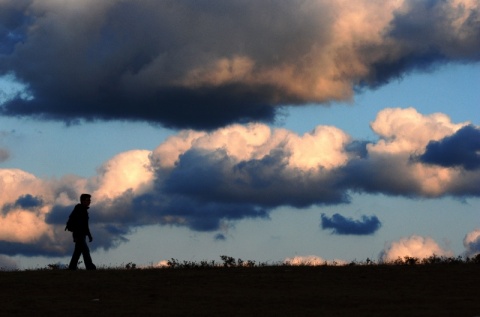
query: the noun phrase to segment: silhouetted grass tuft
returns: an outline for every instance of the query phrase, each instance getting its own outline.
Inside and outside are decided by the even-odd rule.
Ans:
[[[149,269],[201,269],[224,268],[242,268],[296,266],[385,266],[414,266],[445,265],[455,265],[480,264],[480,254],[470,257],[456,256],[458,257],[437,256],[436,254],[426,258],[410,257],[412,256],[399,257],[395,260],[391,261],[376,261],[369,258],[363,261],[359,261],[355,260],[345,264],[340,264],[334,261],[328,262],[326,261],[320,265],[315,263],[306,262],[298,263],[293,263],[288,261],[280,262],[258,262],[251,260],[245,260],[225,255],[220,256],[221,261],[210,260],[194,261],[182,261],[172,258],[161,265],[138,266],[135,262],[122,263],[118,265],[101,266],[96,269],[101,270],[126,270]],[[27,271],[38,270],[62,270],[67,269],[67,265],[59,263],[54,263],[42,268],[32,269],[27,269]],[[17,269],[12,269],[0,267],[0,271],[20,271]],[[81,269],[81,260],[78,267]]]

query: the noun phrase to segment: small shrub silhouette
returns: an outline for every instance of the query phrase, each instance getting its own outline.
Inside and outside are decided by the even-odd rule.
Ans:
[[[226,267],[234,267],[236,266],[236,262],[235,258],[229,256],[223,255],[220,256],[220,257],[223,262],[223,266]]]
[[[131,262],[130,262],[128,263],[127,263],[125,267],[127,270],[136,269],[136,264]]]

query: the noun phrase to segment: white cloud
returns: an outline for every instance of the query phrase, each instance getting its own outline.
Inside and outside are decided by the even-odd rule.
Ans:
[[[42,181],[34,176],[34,175],[18,169],[0,169],[0,201],[2,204],[9,203],[13,203],[20,195],[34,192],[35,193],[41,192],[42,187]]]
[[[2,241],[26,243],[31,243],[37,241],[43,234],[51,234],[51,230],[45,222],[44,216],[33,212],[19,209],[21,210],[16,210],[0,217],[0,240]]]
[[[228,156],[236,161],[260,160],[278,150],[283,150],[288,157],[289,167],[304,170],[323,168],[330,169],[343,165],[347,162],[348,156],[344,148],[351,139],[346,133],[337,128],[329,126],[319,126],[309,133],[300,136],[293,132],[283,129],[276,129],[272,131],[266,124],[249,124],[245,126],[234,125],[219,129],[209,133],[186,131],[182,132],[175,136],[169,138],[153,151],[153,160],[160,168],[172,168],[180,156],[189,150],[196,149],[214,152],[220,149],[225,150]]]
[[[105,163],[98,170],[96,189],[92,194],[97,200],[110,199],[116,198],[128,190],[132,190],[135,195],[141,194],[151,190],[153,183],[154,174],[150,164],[150,158],[151,151],[143,150],[134,150],[126,152],[120,153]]]
[[[68,236],[59,234],[60,228],[49,225],[46,220],[52,208],[56,204],[72,203],[71,193],[84,188],[86,181],[70,175],[59,180],[42,180],[27,172],[17,169],[0,169],[0,211],[3,211],[0,216],[0,241],[13,244],[11,245],[20,244],[27,246],[33,246],[37,245],[38,251],[55,252],[55,250],[61,252],[65,251],[64,243],[69,239]],[[18,203],[19,199],[28,196],[34,197],[38,201],[37,205],[30,207]],[[15,254],[15,248],[8,250],[8,254]],[[36,247],[30,247],[27,252],[31,252]]]
[[[293,168],[299,168],[303,170],[316,169],[320,168],[331,169],[342,166],[347,162],[349,157],[345,150],[345,146],[351,141],[350,137],[344,132],[334,127],[328,126],[319,126],[310,133],[307,133],[302,136],[298,136],[292,133],[290,134],[285,148],[291,153],[289,162],[289,166]]]
[[[169,267],[169,260],[162,260],[157,263],[153,265],[153,267],[158,268],[162,268]]]
[[[411,257],[421,259],[427,258],[433,255],[440,256],[453,256],[452,252],[441,247],[430,237],[424,237],[416,235],[413,235],[407,238],[403,238],[388,245],[380,254],[380,260],[387,262],[391,262],[401,258],[402,260],[406,257]]]
[[[284,129],[272,129],[262,124],[250,124],[245,126],[233,125],[207,133],[187,130],[169,138],[154,150],[152,156],[153,165],[159,172],[175,169],[175,164],[187,151],[200,150],[210,154],[220,150],[225,151],[225,155],[234,163],[246,162],[254,160],[261,160],[275,153],[281,153],[286,163],[284,171],[297,170],[304,172],[314,172],[310,175],[321,176],[320,172],[333,171],[350,163],[356,156],[347,152],[345,147],[353,140],[350,136],[335,127],[319,126],[309,133],[300,135]],[[405,185],[416,195],[434,197],[457,192],[475,182],[480,176],[473,171],[466,175],[461,170],[424,164],[412,161],[411,157],[423,153],[429,142],[439,140],[454,133],[469,123],[452,123],[447,115],[439,113],[424,115],[412,108],[403,109],[394,108],[382,110],[371,124],[373,131],[379,135],[380,140],[367,146],[368,157],[361,163],[369,164],[375,173],[384,178],[376,182],[392,186],[394,191]]]
[[[4,103],[16,98],[20,98],[26,100],[33,98],[30,92],[27,85],[18,81],[16,77],[11,73],[6,74],[0,74],[0,107]]]
[[[465,177],[465,173],[459,169],[447,168],[439,166],[424,164],[411,160],[413,156],[422,154],[429,142],[436,141],[453,134],[461,128],[465,126],[470,122],[454,124],[447,115],[439,113],[428,115],[421,114],[414,108],[403,109],[399,108],[388,108],[379,112],[375,120],[371,124],[372,130],[381,138],[378,142],[366,145],[370,158],[370,162],[380,168],[379,173],[388,173],[390,181],[398,180],[414,190],[415,194],[431,197],[457,192],[459,188],[468,187],[475,181],[479,181],[480,173],[470,172],[467,180]]]
[[[429,115],[420,114],[415,108],[388,108],[379,112],[376,118],[371,124],[371,129],[381,138],[377,143],[369,145],[369,153],[383,155],[390,154],[394,155],[399,154],[409,155],[424,150],[428,142],[438,140],[454,133],[462,127],[468,124],[468,122],[457,124],[453,124],[447,115],[440,113],[436,113]]]
[[[320,257],[312,255],[307,255],[309,256],[296,256],[292,258],[285,258],[284,263],[288,265],[299,266],[311,266],[332,265],[343,265],[347,264],[347,262],[343,260],[336,259],[332,260],[326,260]]]
[[[152,165],[158,168],[163,169],[170,169],[174,167],[180,155],[187,151],[191,147],[194,140],[198,139],[206,134],[203,132],[198,132],[191,130],[184,130],[175,135],[168,137],[166,141],[161,144],[153,151],[152,156]]]

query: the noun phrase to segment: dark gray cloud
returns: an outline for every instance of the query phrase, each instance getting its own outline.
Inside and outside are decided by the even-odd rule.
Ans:
[[[43,201],[41,197],[38,197],[28,194],[18,198],[14,204],[17,208],[18,207],[26,209],[30,209],[42,206],[43,205]]]
[[[272,208],[285,205],[301,208],[316,204],[336,204],[349,202],[349,197],[345,193],[334,173],[325,172],[317,174],[299,169],[291,169],[286,165],[291,154],[278,149],[260,159],[245,160],[238,162],[221,149],[213,151],[201,151],[193,149],[180,156],[175,168],[162,182],[161,190],[167,194],[183,195],[202,201],[208,201],[236,203],[248,202],[268,208]]]
[[[73,210],[74,206],[67,206],[55,205],[50,211],[47,215],[45,219],[46,223],[51,224],[66,224],[68,218],[70,214]]]
[[[471,125],[467,125],[459,130],[454,134],[437,141],[431,141],[427,146],[424,154],[420,155],[415,159],[424,163],[437,165],[445,167],[462,167],[467,170],[476,170],[480,168],[480,129],[477,128]]]
[[[27,209],[33,210],[42,206],[43,205],[43,201],[41,197],[31,196],[33,195],[27,194],[26,195],[20,196],[15,202],[11,204],[7,204],[3,206],[2,210],[4,213],[8,213],[11,210],[16,208]]]
[[[8,4],[8,8],[0,11],[0,55],[11,54],[14,52],[16,44],[20,43],[26,39],[28,23],[30,19],[25,13],[31,1],[16,1]],[[5,7],[1,3],[0,6]]]
[[[214,238],[215,241],[224,241],[226,240],[226,236],[223,234],[219,233],[215,235]]]
[[[157,194],[155,195],[146,195],[135,198],[132,207],[132,215],[140,214],[144,216],[139,219],[144,219],[143,225],[149,224],[153,222],[165,225],[185,226],[196,231],[215,231],[221,228],[222,222],[227,221],[238,220],[246,218],[268,218],[269,209],[261,206],[250,203],[234,203],[211,201],[203,201],[186,196],[180,195],[173,196]]]
[[[412,71],[431,71],[442,64],[455,60],[461,62],[478,61],[480,57],[480,43],[474,40],[470,41],[463,41],[459,35],[465,32],[478,38],[480,34],[480,12],[478,7],[471,8],[464,4],[460,4],[456,7],[448,1],[406,1],[403,10],[394,13],[394,18],[389,26],[385,31],[387,39],[393,40],[401,53],[395,58],[387,54],[372,63],[370,75],[363,82],[375,87],[388,82],[393,78],[402,77]],[[461,18],[462,12],[467,13],[465,17]]]
[[[338,177],[341,181],[342,188],[347,188],[355,192],[376,194],[380,193],[395,196],[400,196],[413,197],[426,195],[422,191],[421,184],[414,173],[412,173],[408,163],[403,158],[393,155],[386,155],[381,157],[357,159],[352,160],[346,165],[337,171]]]
[[[341,215],[336,213],[331,217],[329,217],[324,214],[321,215],[321,229],[332,229],[332,234],[345,235],[371,235],[375,233],[381,227],[381,223],[379,219],[375,216],[370,216],[363,215],[360,220],[355,220],[351,218],[347,218]]]
[[[280,107],[351,98],[351,90],[357,86],[376,87],[413,70],[428,70],[444,62],[477,62],[480,58],[479,4],[455,6],[446,1],[406,1],[390,23],[373,19],[364,22],[372,27],[360,30],[354,19],[343,21],[351,27],[338,29],[338,20],[351,13],[351,7],[335,1],[302,0],[294,1],[167,1],[139,0],[66,3],[30,1],[0,2],[0,75],[13,74],[17,80],[27,85],[29,94],[18,95],[0,106],[0,113],[7,116],[25,116],[74,122],[81,120],[130,120],[145,121],[175,128],[211,129],[234,122],[273,121]],[[391,16],[389,1],[373,4],[366,5],[378,16]],[[347,33],[354,29],[358,31],[357,37]]]
[[[367,145],[372,143],[371,142],[359,140],[353,140],[353,141],[346,145],[345,150],[350,153],[355,155],[356,158],[358,158],[362,159],[367,158],[368,154]]]
[[[2,254],[10,256],[20,255],[31,256],[44,256],[49,257],[62,256],[66,254],[66,250],[56,250],[50,247],[50,243],[53,242],[43,238],[43,241],[38,241],[34,244],[30,243],[12,242],[4,240],[0,241],[0,249],[2,250]]]

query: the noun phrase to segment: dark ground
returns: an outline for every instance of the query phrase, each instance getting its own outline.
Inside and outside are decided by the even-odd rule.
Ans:
[[[245,268],[164,269],[130,270],[110,269],[94,271],[38,270],[32,271],[0,272],[1,316],[262,316],[465,316],[469,317],[480,316],[480,264],[463,264],[459,265],[374,265],[303,267],[280,266]]]

